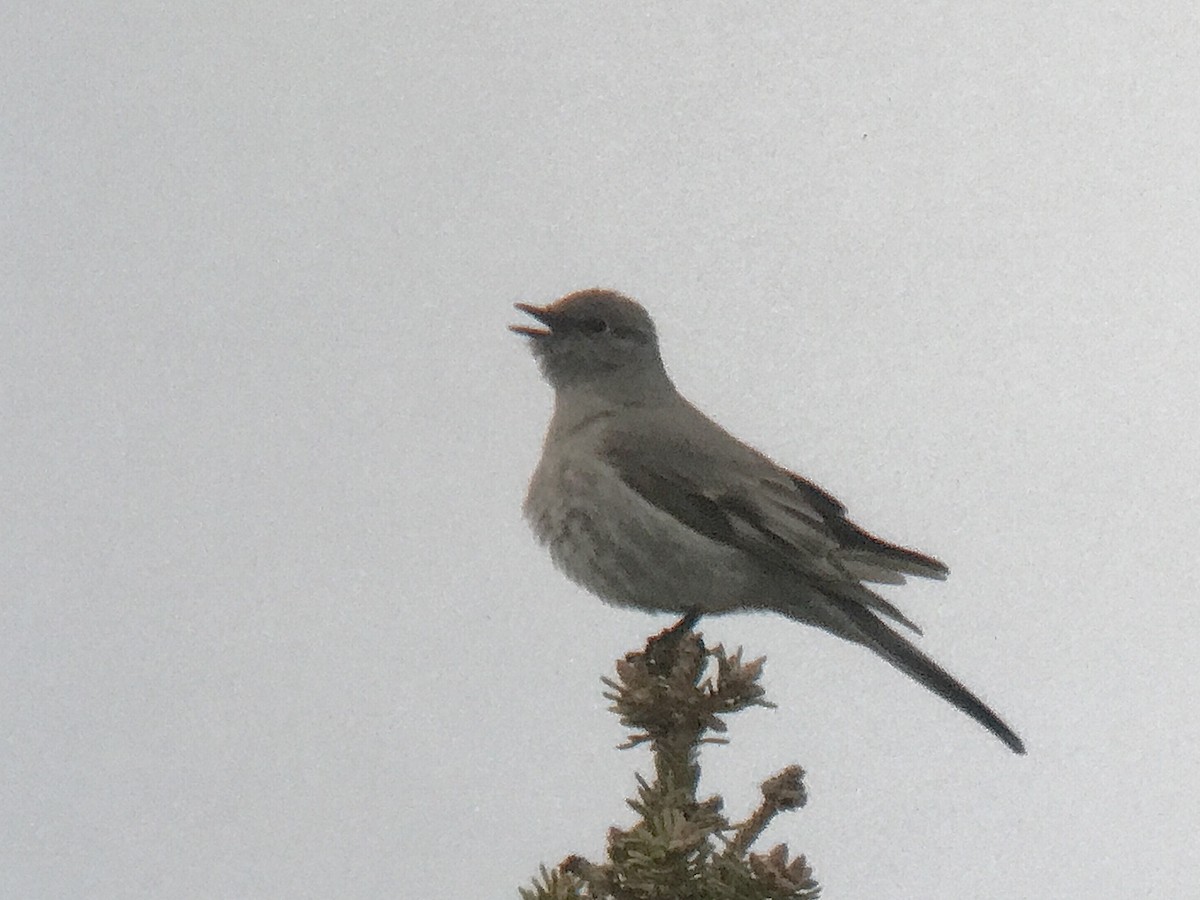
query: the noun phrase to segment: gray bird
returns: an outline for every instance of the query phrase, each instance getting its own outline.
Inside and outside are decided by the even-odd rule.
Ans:
[[[920,634],[920,629],[894,606],[863,583],[902,584],[908,575],[944,580],[949,570],[939,560],[876,538],[850,521],[838,499],[730,435],[678,393],[663,367],[653,321],[640,304],[614,291],[592,289],[573,293],[545,307],[515,304],[545,327],[513,325],[512,330],[527,337],[544,376],[555,391],[554,411],[523,509],[534,531],[564,574],[611,604],[684,614],[680,627],[691,627],[700,615],[744,609],[769,609],[867,647],[986,727],[1016,753],[1025,753],[1023,742],[991,709],[888,624],[888,620]]]

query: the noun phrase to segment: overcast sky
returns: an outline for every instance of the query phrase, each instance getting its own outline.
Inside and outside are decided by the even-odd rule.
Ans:
[[[556,573],[519,518],[552,400],[521,340],[506,331],[512,307],[599,283],[637,296],[656,316],[668,367],[682,391],[731,430],[839,496],[864,527],[947,560],[952,578],[886,594],[926,628],[921,645],[990,702],[1028,742],[1029,757],[1014,757],[976,724],[866,652],[777,617],[738,615],[705,621],[706,638],[768,657],[764,684],[779,706],[733,719],[730,746],[705,751],[703,791],[723,793],[735,818],[753,807],[761,780],[793,762],[808,769],[809,808],[780,820],[764,839],[806,853],[831,898],[1178,897],[1200,866],[1200,692],[1197,534],[1200,529],[1200,68],[1195,3],[876,4],[724,3],[62,3],[10,0],[0,11],[0,413],[0,896],[42,898],[512,897],[538,867],[577,852],[597,858],[648,756],[614,749],[623,738],[598,679],[668,618],[606,607]]]

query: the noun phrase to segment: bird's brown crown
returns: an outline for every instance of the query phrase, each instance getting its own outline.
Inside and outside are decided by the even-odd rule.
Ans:
[[[613,332],[628,331],[652,334],[655,332],[653,321],[644,308],[636,301],[616,291],[602,288],[590,288],[568,294],[546,306],[545,310],[570,322],[581,322],[591,320],[603,321]]]

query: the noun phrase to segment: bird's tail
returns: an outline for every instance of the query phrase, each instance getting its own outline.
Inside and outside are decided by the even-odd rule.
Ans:
[[[897,668],[949,702],[988,729],[1015,753],[1025,755],[1025,744],[998,715],[956,679],[871,612],[854,600],[826,595],[844,617],[849,619],[855,633],[847,636],[872,649]]]

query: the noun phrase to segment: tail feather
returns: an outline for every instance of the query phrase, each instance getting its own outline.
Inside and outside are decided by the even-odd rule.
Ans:
[[[940,666],[880,620],[869,610],[852,600],[838,597],[827,597],[851,623],[856,634],[848,636],[869,647],[893,665],[968,715],[990,731],[1015,753],[1024,755],[1026,751],[1023,742],[1009,726],[1003,722],[995,712]]]

